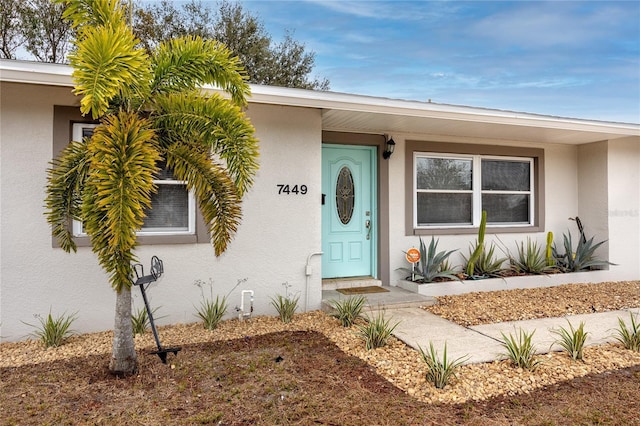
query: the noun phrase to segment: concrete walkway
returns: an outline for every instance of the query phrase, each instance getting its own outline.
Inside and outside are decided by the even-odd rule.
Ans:
[[[429,350],[429,343],[433,342],[435,350],[441,355],[446,341],[447,347],[447,358],[452,359],[468,356],[466,363],[482,363],[507,358],[502,343],[502,333],[516,337],[521,328],[528,333],[535,332],[532,341],[538,353],[561,350],[559,346],[553,344],[557,336],[550,332],[554,329],[569,328],[567,320],[577,329],[581,321],[585,323],[584,330],[588,332],[586,345],[595,345],[616,341],[614,337],[619,326],[618,317],[630,327],[630,313],[640,316],[640,308],[624,310],[553,318],[506,322],[468,327],[461,326],[430,313],[420,307],[434,304],[435,300],[429,296],[424,296],[395,287],[383,287],[389,291],[382,293],[363,294],[367,300],[367,305],[363,311],[368,314],[381,309],[385,310],[386,316],[399,324],[393,334],[408,345],[416,349],[421,346],[424,350]],[[339,300],[349,297],[334,290],[324,290],[323,295],[323,306],[329,310],[329,303],[334,300]]]
[[[551,350],[556,351],[562,349],[553,344],[557,336],[550,332],[560,327],[569,328],[567,320],[577,329],[581,321],[585,323],[584,330],[588,333],[586,345],[595,345],[615,341],[614,336],[619,326],[618,318],[623,319],[629,328],[630,324],[630,313],[640,316],[640,309],[635,309],[553,318],[506,322],[468,327],[461,326],[418,308],[387,309],[388,317],[400,322],[393,335],[414,348],[422,347],[426,351],[429,347],[429,342],[433,342],[435,350],[441,355],[446,341],[447,347],[447,358],[452,359],[468,356],[466,363],[482,363],[507,358],[502,344],[502,332],[507,336],[512,333],[516,338],[520,329],[530,333],[535,331],[532,341],[538,353],[547,353]]]

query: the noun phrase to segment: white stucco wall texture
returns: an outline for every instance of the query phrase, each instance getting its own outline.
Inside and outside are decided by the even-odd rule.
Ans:
[[[241,290],[254,290],[254,314],[276,315],[270,298],[286,292],[283,283],[288,283],[290,293],[300,296],[299,309],[318,309],[321,302],[321,281],[320,258],[314,255],[309,262],[311,275],[306,275],[307,256],[320,250],[320,205],[321,119],[319,110],[299,108],[269,107],[252,104],[247,111],[260,141],[260,168],[253,186],[243,201],[243,220],[227,251],[217,259],[210,244],[145,245],[138,247],[137,256],[148,272],[151,255],[158,255],[164,262],[165,275],[146,290],[152,305],[158,308],[159,324],[197,321],[196,310],[202,299],[201,289],[194,284],[196,280],[213,281],[213,295],[228,296],[229,308],[227,319],[237,315],[233,307],[240,305]],[[51,234],[44,213],[46,170],[52,158],[53,105],[78,105],[69,88],[62,88],[2,83],[1,144],[1,182],[0,203],[12,207],[3,212],[0,221],[1,276],[0,295],[0,335],[3,341],[19,340],[27,337],[34,329],[24,323],[39,324],[34,314],[76,314],[73,330],[84,332],[112,329],[114,320],[115,295],[90,248],[81,246],[76,254],[68,254],[52,246]],[[307,194],[278,194],[278,184],[307,185]],[[144,306],[138,287],[133,287],[134,311]],[[209,286],[204,286],[204,295],[209,297]],[[234,289],[239,279],[246,279],[244,283]]]

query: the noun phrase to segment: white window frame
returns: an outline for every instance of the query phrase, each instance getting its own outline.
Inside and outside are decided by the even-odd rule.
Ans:
[[[186,235],[194,235],[196,232],[196,208],[195,197],[193,191],[188,191],[188,224],[187,229],[181,228],[144,228],[137,232],[137,236],[163,236]],[[95,129],[99,124],[83,123],[73,123],[72,130],[72,136],[74,141],[78,141],[82,140],[82,134],[84,129],[89,128]],[[84,231],[82,222],[77,220],[73,220],[72,227],[72,232],[75,237],[86,237],[87,233]],[[153,183],[157,185],[185,185],[186,181],[172,180],[154,180]]]
[[[415,151],[413,157],[413,228],[417,230],[442,229],[470,229],[479,227],[482,214],[482,194],[521,194],[529,196],[529,222],[525,223],[509,222],[488,222],[489,226],[498,228],[502,227],[507,228],[520,227],[524,228],[534,226],[535,222],[535,208],[537,200],[535,198],[535,175],[534,158],[530,157],[504,156],[473,154],[462,154],[434,152],[419,152]],[[472,190],[425,190],[417,188],[417,158],[433,158],[472,161]],[[418,196],[419,192],[426,193],[472,193],[472,224],[452,224],[422,225],[418,224]],[[529,163],[529,191],[489,191],[482,190],[482,160],[492,160],[522,162]]]

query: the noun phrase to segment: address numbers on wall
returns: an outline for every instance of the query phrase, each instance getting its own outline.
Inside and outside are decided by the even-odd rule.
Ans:
[[[278,190],[278,195],[305,195],[308,190],[307,186],[303,184],[302,185],[294,184],[296,185],[282,184],[277,184]]]

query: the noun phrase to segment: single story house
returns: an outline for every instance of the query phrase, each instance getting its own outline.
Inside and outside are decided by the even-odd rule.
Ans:
[[[396,269],[408,265],[403,252],[418,245],[418,236],[439,238],[439,250],[460,250],[451,256],[452,264],[461,264],[477,234],[482,209],[488,211],[487,241],[500,241],[511,250],[528,237],[544,245],[547,232],[552,230],[560,244],[563,232],[571,231],[577,239],[577,227],[569,218],[580,217],[587,235],[608,242],[599,248],[598,256],[617,264],[605,270],[590,272],[589,281],[640,279],[640,125],[556,117],[508,111],[276,87],[254,86],[247,111],[260,141],[260,168],[254,185],[243,202],[244,219],[227,252],[216,258],[196,209],[186,193],[154,224],[143,228],[137,253],[146,269],[153,254],[164,260],[165,275],[147,291],[162,320],[160,324],[196,321],[195,308],[212,287],[214,295],[228,295],[231,318],[244,290],[254,291],[254,315],[276,314],[270,298],[287,293],[300,296],[300,310],[320,309],[323,287],[353,278],[393,287],[406,275]],[[79,114],[79,99],[73,95],[70,66],[0,59],[0,338],[4,341],[24,339],[32,329],[33,315],[78,313],[74,328],[82,333],[113,328],[115,295],[95,256],[78,229],[79,251],[70,255],[57,247],[44,216],[46,170],[53,157],[72,139],[91,126],[90,119]],[[143,306],[139,293],[134,289],[134,310]],[[181,184],[168,178],[159,184]],[[175,222],[169,217],[177,212],[181,215]]]

